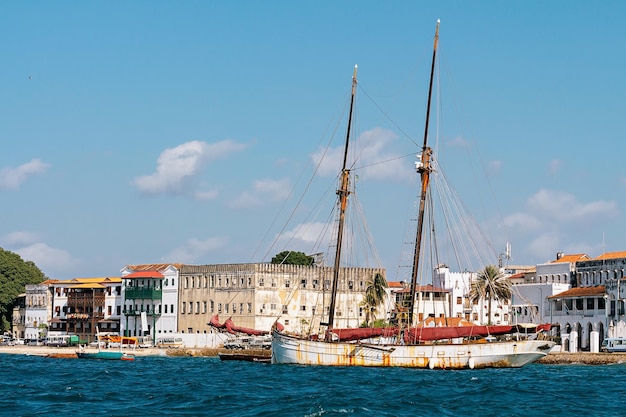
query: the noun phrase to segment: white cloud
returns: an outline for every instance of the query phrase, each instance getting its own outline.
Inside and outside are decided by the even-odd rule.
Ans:
[[[72,257],[70,253],[64,250],[51,247],[44,243],[38,242],[14,250],[14,252],[20,255],[25,260],[29,260],[35,263],[40,270],[50,278],[56,278],[57,274],[61,275],[75,268],[80,261]]]
[[[44,173],[50,166],[50,164],[45,163],[38,159],[34,159],[29,162],[22,165],[16,168],[11,167],[3,168],[0,172],[0,189],[16,189],[33,175]]]
[[[410,181],[413,177],[412,162],[408,164],[402,156],[392,151],[391,146],[398,136],[391,131],[379,128],[375,128],[360,135],[349,154],[354,155],[356,159],[355,168],[359,169],[356,173],[363,178],[379,180],[390,180]],[[343,163],[344,149],[343,145],[336,148],[326,150],[320,149],[311,156],[315,165],[319,164],[319,174],[335,176],[339,174]]]
[[[7,244],[13,246],[22,246],[31,244],[39,240],[39,236],[35,233],[23,231],[15,231],[17,232],[12,232],[8,234],[3,237],[3,241]]]
[[[306,244],[310,248],[311,244],[318,244],[323,247],[327,246],[326,242],[328,241],[329,226],[325,223],[319,222],[312,222],[308,223],[303,223],[293,228],[293,229],[282,234],[277,241],[300,247],[299,243],[302,244]]]
[[[541,221],[535,217],[529,214],[525,213],[518,212],[507,216],[504,219],[504,223],[507,228],[514,228],[523,230],[527,231],[531,231],[540,230],[542,226]]]
[[[291,183],[289,179],[274,180],[267,179],[263,180],[258,180],[253,183],[253,191],[244,191],[236,198],[228,203],[227,205],[232,208],[251,208],[260,207],[268,201],[283,201],[288,197],[291,191]]]
[[[560,160],[553,160],[551,161],[550,161],[548,170],[551,175],[555,175],[559,173],[564,163]]]
[[[216,199],[219,194],[220,193],[216,190],[211,190],[207,191],[196,191],[194,194],[194,198],[199,201],[206,201]]]
[[[470,141],[469,141],[461,136],[456,136],[455,138],[448,142],[448,146],[455,148],[459,147],[462,148],[469,148],[471,145]]]
[[[543,233],[531,240],[527,247],[528,252],[539,259],[541,259],[552,254],[556,254],[557,251],[562,249],[561,246],[561,240],[559,234],[555,231],[551,231],[549,232]]]
[[[205,240],[200,240],[193,238],[187,241],[184,245],[171,251],[165,258],[173,260],[174,262],[189,263],[202,263],[207,262],[207,255],[215,250],[224,246],[227,240],[220,238],[208,238]]]
[[[618,212],[617,204],[613,201],[607,201],[601,200],[588,203],[582,203],[577,201],[576,197],[572,194],[555,190],[542,189],[529,198],[526,205],[529,211],[549,222],[566,223],[584,222],[588,223],[594,220],[617,217]]]
[[[509,215],[504,220],[512,241],[518,244],[523,249],[518,252],[524,252],[540,262],[545,262],[550,255],[554,256],[558,251],[565,251],[569,253],[592,253],[592,250],[598,250],[597,245],[588,244],[587,239],[594,239],[594,231],[605,221],[619,216],[617,202],[601,200],[583,203],[575,195],[562,191],[546,189],[541,189],[528,198],[523,212],[516,212]]]
[[[254,208],[262,206],[263,202],[258,196],[251,192],[246,190],[241,193],[238,197],[228,202],[227,206],[231,208],[239,209]]]
[[[502,161],[499,161],[495,160],[490,162],[489,162],[488,166],[489,172],[488,170],[489,174],[498,174],[501,170],[503,165]]]
[[[254,182],[254,188],[257,193],[267,196],[271,201],[279,201],[283,200],[288,197],[291,190],[291,185],[289,179],[274,180],[265,179],[267,180],[259,180]]]
[[[230,140],[225,140],[214,144],[198,141],[191,141],[163,151],[158,158],[156,170],[153,174],[135,178],[133,182],[140,191],[151,194],[166,193],[179,194],[186,193],[196,176],[212,161],[225,157],[231,153],[240,151],[247,146]]]

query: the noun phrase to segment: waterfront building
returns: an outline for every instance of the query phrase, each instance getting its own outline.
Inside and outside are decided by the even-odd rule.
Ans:
[[[512,276],[512,309],[515,323],[552,323],[551,335],[559,336],[561,326],[567,328],[567,322],[560,320],[562,316],[560,311],[556,311],[554,303],[549,297],[561,293],[570,289],[575,281],[576,262],[590,258],[584,254],[566,254],[559,252],[554,260],[537,265],[533,269]]]
[[[178,332],[178,296],[180,264],[139,264],[137,265],[128,265],[122,269],[123,293],[123,336],[151,336],[154,342],[161,335]]]
[[[78,335],[81,340],[92,341],[96,339],[97,332],[113,334],[119,334],[121,314],[121,300],[122,282],[120,277],[103,277],[101,278],[75,278],[71,280],[58,280],[51,283],[53,297],[52,308],[52,317],[49,322],[48,334],[53,335],[71,334]]]
[[[605,324],[604,329],[604,333],[601,333],[601,338],[612,337],[626,337],[625,309],[626,289],[626,278],[625,274],[626,264],[626,251],[613,252],[605,253],[593,259],[578,262],[576,266],[576,279],[579,286],[584,287],[604,286],[606,290],[604,297],[606,303],[605,316],[603,320]]]
[[[320,325],[320,315],[329,311],[329,295],[332,278],[332,268],[323,266],[280,265],[265,263],[198,265],[182,265],[180,277],[179,308],[179,328],[182,333],[204,333],[212,331],[209,325],[210,318],[217,314],[222,322],[229,317],[239,327],[269,330],[278,318],[287,331],[299,332],[306,328],[318,329]],[[340,267],[336,311],[335,326],[339,328],[356,328],[365,320],[365,313],[359,305],[363,298],[368,281],[378,273],[386,276],[383,268],[364,268]]]
[[[18,295],[13,308],[12,315],[11,332],[14,338],[20,339],[24,339],[25,331],[26,314],[25,313],[25,298],[27,294],[23,293]]]
[[[50,285],[51,281],[47,281],[39,284],[25,286],[24,309],[24,331],[23,338],[28,339],[38,339],[44,336],[47,332],[49,320],[52,318],[52,291]]]

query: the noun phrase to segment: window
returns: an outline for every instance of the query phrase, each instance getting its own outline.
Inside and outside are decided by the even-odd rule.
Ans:
[[[290,287],[290,281],[291,280],[287,279],[285,281],[285,287],[288,288]]]
[[[262,287],[264,286],[264,280],[263,278],[259,278],[259,286]]]
[[[198,314],[200,313],[200,302],[196,302],[196,308],[195,313]]]
[[[458,305],[462,305],[462,297],[457,297],[456,300],[456,304]]]
[[[306,311],[306,306],[304,305],[302,305],[300,309],[302,311]]]
[[[232,305],[232,310],[233,314],[236,314],[237,310],[236,312],[236,305],[234,302]]]
[[[218,313],[221,313],[222,311],[222,303],[218,303]]]
[[[174,304],[171,304],[170,308],[171,307],[170,313],[171,312],[172,313],[176,312],[174,310]]]
[[[240,303],[239,305],[239,309],[240,313],[243,313],[244,312],[243,307],[243,303]]]
[[[183,302],[182,301],[181,308],[181,314],[185,314],[185,304],[187,303]]]
[[[214,311],[214,302],[212,299],[210,302],[210,312],[213,313]]]
[[[349,290],[353,290],[354,286],[354,282],[353,281],[349,281],[348,286]]]
[[[307,281],[306,279],[302,279],[301,282],[301,288],[306,288]]]
[[[205,314],[207,311],[207,303],[205,300],[203,303],[202,313]]]
[[[319,280],[318,279],[314,279],[312,282],[313,286],[313,289],[317,289],[319,284]]]
[[[252,303],[248,303],[247,306],[248,304],[248,313],[252,313]]]
[[[225,313],[229,313],[229,304],[226,303],[225,305],[224,303]]]
[[[287,314],[288,312],[288,307],[287,305],[283,305],[282,308],[282,314]]]
[[[167,314],[168,312],[167,305],[164,305],[164,313]]]

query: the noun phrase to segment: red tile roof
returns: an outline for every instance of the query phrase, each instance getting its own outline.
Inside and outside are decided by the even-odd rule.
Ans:
[[[584,254],[567,254],[569,255],[564,255],[559,259],[552,261],[552,263],[574,263],[578,261],[588,260],[591,259],[588,255]]]
[[[153,271],[138,271],[127,275],[121,278],[124,279],[148,278],[160,279],[165,277],[160,272],[152,270]]]
[[[606,290],[605,286],[596,286],[592,287],[578,287],[547,297],[551,299],[559,298],[576,297],[593,296],[602,295],[606,294]]]
[[[160,271],[164,270],[170,266],[172,266],[180,270],[183,264],[179,263],[160,263],[158,264],[145,264],[127,265],[126,268],[133,271]]]
[[[611,252],[605,253],[594,259],[598,260],[615,259],[622,258],[626,258],[626,251],[620,251],[618,252]]]

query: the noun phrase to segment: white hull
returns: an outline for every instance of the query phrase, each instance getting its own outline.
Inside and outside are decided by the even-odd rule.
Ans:
[[[535,361],[546,355],[555,342],[540,340],[528,340],[481,343],[446,343],[415,345],[399,345],[367,344],[347,342],[326,342],[301,339],[275,331],[272,336],[272,364],[291,364],[329,366],[403,367],[438,369],[468,369],[493,367],[506,368],[518,368]]]

